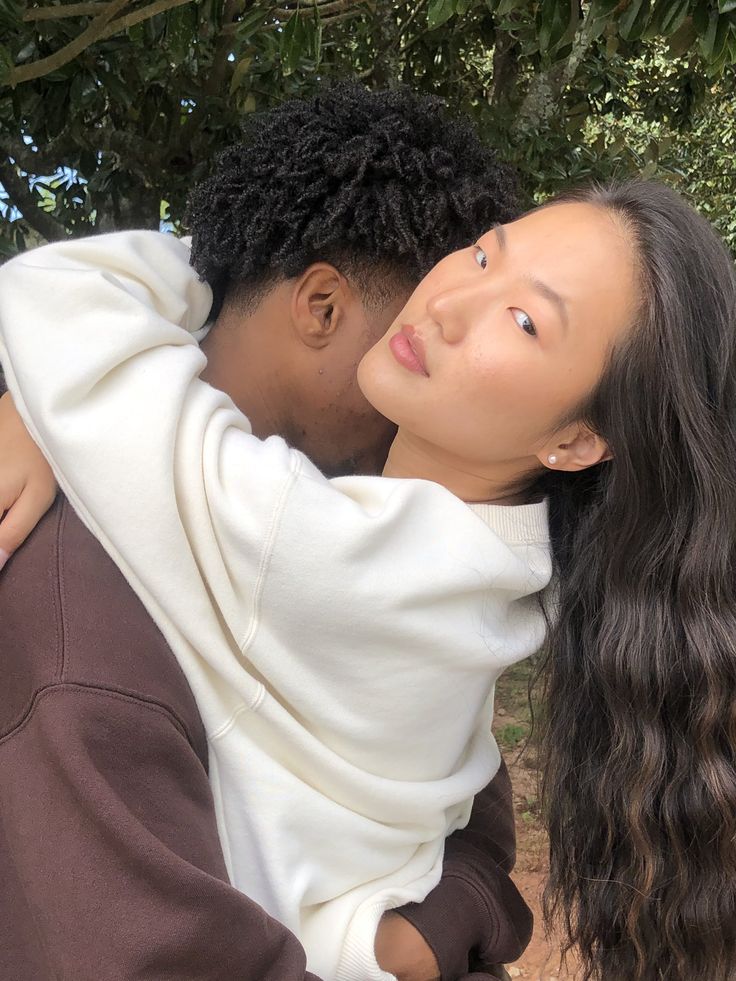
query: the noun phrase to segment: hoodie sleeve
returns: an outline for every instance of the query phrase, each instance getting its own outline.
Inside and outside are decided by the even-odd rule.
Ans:
[[[192,334],[205,324],[211,305],[211,292],[189,264],[189,248],[172,236],[142,230],[58,243],[19,256],[0,268],[0,359],[18,411],[52,466],[61,486],[82,518],[135,586],[157,599],[164,616],[176,623],[198,622],[192,605],[196,596],[203,609],[212,608],[237,647],[251,624],[255,595],[270,534],[301,457],[278,438],[262,441],[252,436],[249,422],[227,396],[199,379],[206,360]]]
[[[447,838],[441,881],[422,903],[408,905],[396,910],[413,924],[431,948],[439,965],[442,981],[451,981],[472,967],[507,963],[521,956],[531,937],[533,923],[532,914],[510,877],[515,861],[515,834],[511,787],[507,769],[504,762],[489,785],[476,796],[468,825]]]

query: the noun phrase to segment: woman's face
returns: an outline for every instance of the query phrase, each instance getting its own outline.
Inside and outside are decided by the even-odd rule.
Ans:
[[[370,403],[415,438],[477,468],[519,462],[522,470],[545,452],[558,425],[593,389],[601,376],[610,346],[628,330],[636,307],[636,274],[631,244],[621,223],[607,211],[584,203],[566,203],[537,210],[513,223],[490,230],[473,246],[445,257],[420,283],[385,336],[364,356],[358,371],[359,384]]]

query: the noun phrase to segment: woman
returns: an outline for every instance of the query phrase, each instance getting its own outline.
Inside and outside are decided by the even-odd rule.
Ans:
[[[196,379],[202,358],[176,322],[186,321],[185,292],[199,327],[208,306],[173,260],[98,240],[94,250],[79,242],[10,263],[0,275],[1,353],[19,407],[76,505],[139,592],[179,657],[195,692],[210,691],[210,740],[240,727],[251,753],[266,753],[259,788],[223,823],[257,844],[268,840],[268,822],[283,820],[283,799],[264,812],[262,792],[317,791],[314,814],[329,834],[340,822],[324,801],[343,809],[352,847],[366,846],[365,862],[350,856],[340,894],[294,858],[268,870],[262,890],[280,915],[301,917],[297,928],[318,968],[344,978],[365,971],[375,919],[388,906],[425,893],[436,871],[439,841],[466,816],[467,794],[491,775],[498,758],[487,734],[493,682],[502,666],[532,651],[543,636],[534,596],[548,581],[546,499],[559,578],[549,642],[547,780],[552,849],[548,909],[559,912],[591,978],[728,978],[734,965],[736,876],[734,746],[733,543],[734,271],[715,235],[676,195],[654,184],[572,194],[482,237],[476,245],[444,259],[420,284],[386,337],[363,359],[358,377],[365,396],[400,427],[382,478],[325,480],[279,441],[257,443],[229,405]],[[215,768],[215,789],[236,758],[223,753]],[[71,319],[82,287],[95,301]],[[213,622],[224,640],[221,656],[213,657]],[[80,363],[57,363],[76,342]],[[298,870],[296,892],[278,877]],[[277,760],[287,776],[268,787]],[[305,620],[318,639],[305,644]],[[288,840],[281,827],[270,850]],[[158,394],[165,411],[150,415]],[[331,934],[342,942],[324,953]],[[346,638],[360,656],[347,657]]]

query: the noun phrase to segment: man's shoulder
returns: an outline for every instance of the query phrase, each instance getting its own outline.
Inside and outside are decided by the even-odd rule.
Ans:
[[[160,631],[116,566],[63,497],[59,497],[25,544],[8,563],[0,576],[0,668],[5,682],[0,690],[0,738],[14,728],[32,710],[35,699],[53,686],[73,685],[113,692],[159,704],[177,720],[206,767],[206,738],[194,698],[175,657]]]

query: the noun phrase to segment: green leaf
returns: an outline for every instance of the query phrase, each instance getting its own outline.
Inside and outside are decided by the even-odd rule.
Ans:
[[[624,39],[630,41],[639,39],[644,31],[648,23],[650,15],[650,0],[631,0],[629,6],[619,19],[619,32]]]
[[[0,263],[1,263],[12,257],[23,249],[18,249],[10,242],[3,238],[0,238]],[[14,224],[18,225],[20,223],[16,222]]]
[[[297,10],[289,19],[284,28],[282,36],[282,70],[285,77],[292,74],[298,66],[303,54],[307,53],[308,45],[304,19]]]
[[[718,5],[718,9],[720,14],[726,14],[736,10],[736,0],[719,0]]]
[[[24,4],[18,0],[0,0],[0,27],[9,31],[19,29],[22,25],[22,17]]]
[[[322,53],[323,23],[316,11],[312,22],[311,43],[311,51],[315,66],[315,68],[319,67],[321,61]]]
[[[465,16],[472,9],[475,4],[475,0],[455,0],[456,10],[457,15],[461,17]]]
[[[707,29],[700,39],[700,48],[705,61],[712,67],[724,54],[730,30],[730,20],[726,17],[720,17],[716,12],[712,12],[709,17]]]
[[[48,136],[54,138],[62,132],[68,120],[70,102],[69,97],[69,85],[56,84],[49,87],[44,104],[44,121]]]
[[[578,4],[569,4],[566,19],[566,26],[559,43],[560,47],[573,43],[582,20],[581,9]],[[605,25],[601,22],[600,29],[595,35],[597,37],[602,31]],[[592,28],[597,25],[591,25]]]
[[[527,5],[527,0],[498,0],[498,2],[495,6],[494,11],[500,17],[508,15],[510,13]]]
[[[234,94],[236,90],[242,86],[245,80],[249,77],[253,61],[252,55],[241,58],[236,65],[231,78],[229,90],[230,95]]]
[[[697,36],[700,37],[706,33],[709,24],[710,12],[708,0],[698,0],[692,15],[693,24]]]
[[[299,54],[298,31],[300,18],[298,11],[291,15],[283,30],[281,38],[282,65],[284,74],[290,74],[298,61]]]
[[[455,0],[430,0],[427,16],[427,23],[430,30],[436,29],[450,19],[455,13]]]
[[[708,23],[705,31],[700,39],[700,46],[704,57],[708,62],[713,56],[718,26],[719,17],[718,13],[714,11],[709,14]]]
[[[659,143],[656,139],[651,139],[644,152],[644,159],[651,162],[658,164],[660,152]]]
[[[21,64],[30,59],[37,53],[37,47],[35,39],[32,39],[15,55],[15,64]]]
[[[536,23],[537,25],[537,33],[540,52],[545,53],[550,47],[554,21],[557,13],[557,5],[556,0],[542,0],[538,8]]]
[[[322,24],[319,15],[315,14],[309,16],[305,13],[301,19],[300,32],[300,38],[301,50],[299,59],[295,67],[301,62],[304,69],[313,71],[316,66],[317,60],[321,53]]]
[[[98,77],[108,95],[114,103],[127,107],[131,105],[133,95],[129,87],[122,78],[113,73],[100,70],[98,73]]]
[[[657,172],[658,166],[656,160],[651,160],[643,169],[640,173],[640,178],[644,180],[648,180],[654,177]]]
[[[590,7],[589,17],[593,18],[597,18],[601,16],[606,16],[614,12],[617,7],[618,7],[620,0],[592,0]]]
[[[568,0],[542,0],[538,14],[538,32],[539,48],[542,53],[555,51],[564,40],[571,41],[576,29],[579,17],[577,4],[574,8],[575,12],[571,16],[571,6]]]
[[[681,58],[690,50],[694,47],[697,37],[695,27],[692,20],[686,20],[679,29],[668,38],[668,51],[671,57],[676,58]]]
[[[97,88],[95,78],[89,73],[85,71],[78,71],[73,77],[70,87],[69,96],[72,104],[80,111],[83,107],[94,99],[97,93]]]
[[[269,18],[267,12],[256,4],[255,8],[246,12],[238,22],[236,37],[240,40],[248,40],[258,29],[263,27]]]
[[[0,85],[7,84],[12,72],[14,66],[12,57],[9,51],[5,46],[0,44]]]
[[[167,12],[166,37],[166,44],[173,64],[178,65],[185,60],[192,46],[196,43],[197,27],[196,10],[192,4]]]
[[[674,33],[681,27],[689,12],[690,6],[690,0],[657,0],[647,33],[647,37],[655,37],[661,35],[666,37]]]
[[[719,18],[714,49],[714,59],[722,62],[719,68],[723,69],[729,58],[728,44],[732,31],[732,26],[730,18],[723,16]]]

